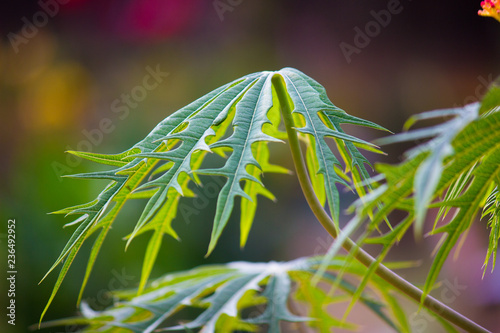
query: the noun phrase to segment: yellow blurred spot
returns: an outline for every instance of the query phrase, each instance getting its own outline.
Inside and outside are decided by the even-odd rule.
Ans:
[[[20,97],[21,109],[23,117],[23,121],[27,127],[38,130],[49,129],[62,129],[74,123],[79,114],[83,112],[89,100],[89,79],[87,74],[83,68],[75,63],[61,63],[48,68],[27,86],[22,92]]]
[[[0,81],[7,86],[22,86],[37,78],[46,68],[52,64],[55,57],[56,49],[56,42],[53,35],[40,31],[35,38],[29,40],[27,44],[23,45],[23,48],[16,53],[10,43],[5,43],[3,47],[4,55],[4,69]]]

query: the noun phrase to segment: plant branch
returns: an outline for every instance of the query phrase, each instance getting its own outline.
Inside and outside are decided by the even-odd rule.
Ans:
[[[317,198],[308,176],[305,162],[303,158],[297,133],[294,127],[294,123],[292,115],[292,109],[287,96],[286,85],[281,75],[275,74],[272,79],[273,86],[275,87],[287,133],[289,141],[293,161],[301,188],[310,208],[318,220],[329,234],[336,240],[340,232]],[[421,304],[422,306],[459,327],[464,329],[469,332],[490,332],[428,294],[424,299],[423,292],[412,284],[382,264],[379,264],[376,270],[376,274],[402,292],[410,298]],[[350,253],[352,251],[355,258],[368,268],[377,261],[348,237],[341,246]]]

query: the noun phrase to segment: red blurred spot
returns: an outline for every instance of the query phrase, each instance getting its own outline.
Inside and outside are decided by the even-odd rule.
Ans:
[[[109,18],[114,21],[113,25],[116,32],[126,38],[155,40],[168,38],[187,29],[196,21],[200,7],[200,0],[136,0],[126,2],[116,1],[113,5],[114,9]]]

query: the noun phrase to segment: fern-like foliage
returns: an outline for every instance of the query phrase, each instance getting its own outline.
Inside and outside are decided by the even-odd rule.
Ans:
[[[366,280],[373,276],[376,267],[383,259],[390,249],[406,232],[413,225],[416,237],[420,237],[424,230],[425,215],[429,208],[439,208],[437,217],[428,234],[442,236],[423,290],[423,297],[429,294],[435,283],[443,265],[453,248],[457,246],[457,254],[472,224],[481,214],[488,217],[491,233],[488,251],[485,262],[485,269],[490,257],[496,258],[499,230],[498,187],[500,183],[500,111],[500,90],[497,82],[480,103],[474,103],[460,108],[432,111],[415,116],[408,121],[407,128],[417,120],[447,117],[452,118],[437,125],[400,134],[376,141],[377,145],[412,140],[430,139],[407,152],[405,161],[398,165],[376,164],[376,171],[380,174],[372,180],[370,193],[356,202],[356,221],[368,220],[366,231],[359,240],[358,244],[369,243],[382,245],[383,249]],[[391,230],[381,235],[376,231],[394,210],[406,213],[405,218],[394,225]]]
[[[127,201],[137,199],[148,200],[137,223],[127,239],[127,246],[136,236],[148,232],[153,232],[146,250],[138,293],[142,292],[145,287],[165,234],[177,238],[172,226],[181,196],[194,196],[189,183],[201,184],[200,175],[223,177],[225,181],[218,197],[211,238],[207,255],[212,252],[233,211],[236,196],[241,197],[241,246],[245,245],[255,214],[258,195],[274,198],[261,181],[262,172],[287,173],[285,168],[270,163],[268,143],[286,141],[286,134],[279,130],[280,116],[280,106],[271,80],[274,75],[281,75],[285,82],[289,100],[294,106],[294,115],[301,141],[307,142],[307,158],[316,191],[328,201],[328,206],[333,216],[337,217],[339,213],[339,196],[336,184],[348,185],[362,181],[368,177],[366,166],[368,162],[357,148],[378,152],[376,146],[345,133],[340,126],[345,123],[383,129],[374,123],[349,115],[331,103],[321,85],[298,70],[286,68],[276,72],[261,72],[248,75],[227,84],[209,93],[169,116],[161,122],[141,141],[121,154],[111,155],[69,151],[75,155],[98,163],[114,166],[112,170],[74,175],[70,177],[89,179],[104,179],[110,182],[94,201],[55,212],[55,213],[80,216],[68,225],[75,225],[76,229],[47,274],[51,273],[58,265],[62,267],[42,317],[53,299],[82,244],[93,234],[98,234],[90,254],[79,297],[80,301],[100,249],[119,212]],[[203,162],[207,153],[215,152],[226,159],[224,165],[218,168],[204,167]],[[328,137],[333,139],[343,159],[343,164],[338,161],[326,141]],[[356,186],[359,195],[365,194],[365,188]],[[277,286],[282,287],[280,279]]]
[[[312,327],[321,332],[330,332],[333,327],[356,330],[357,326],[334,316],[326,309],[327,305],[342,303],[356,291],[356,286],[352,281],[357,281],[366,274],[367,268],[358,263],[346,261],[346,257],[338,256],[328,264],[328,272],[322,276],[320,284],[312,285],[310,281],[322,259],[318,257],[297,259],[289,262],[254,263],[244,262],[235,262],[224,265],[203,266],[187,271],[168,274],[153,281],[147,285],[142,295],[137,296],[137,290],[119,291],[115,293],[115,304],[102,312],[96,312],[83,302],[81,308],[82,316],[44,323],[44,326],[75,325],[85,325],[84,332],[112,332],[125,331],[130,332],[187,331],[201,329],[203,333],[245,331],[256,331],[259,325],[266,325],[269,333],[281,332],[280,325],[284,321]],[[409,332],[409,325],[391,286],[377,277],[369,283],[370,290],[360,296],[360,302],[396,331]],[[332,272],[345,267],[349,279],[339,279]],[[197,314],[185,310],[190,308],[197,309]],[[335,294],[328,290],[336,286]],[[399,268],[406,265],[398,263]],[[382,303],[390,304],[387,308]]]

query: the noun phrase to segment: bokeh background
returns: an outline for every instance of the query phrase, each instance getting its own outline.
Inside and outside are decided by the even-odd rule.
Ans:
[[[141,139],[161,120],[182,106],[225,83],[248,73],[291,66],[301,70],[324,85],[332,101],[352,114],[374,121],[397,133],[408,117],[418,112],[461,105],[479,100],[488,85],[500,72],[500,24],[492,19],[476,16],[481,1],[402,1],[194,0],[46,0],[37,1],[18,0],[0,2],[0,106],[1,113],[0,213],[2,226],[0,238],[2,310],[6,305],[5,263],[6,259],[5,228],[8,218],[15,218],[17,223],[17,314],[15,327],[7,325],[4,310],[0,311],[0,332],[26,332],[29,325],[36,323],[49,295],[56,277],[53,272],[41,285],[36,285],[56,258],[73,230],[61,227],[70,220],[47,212],[89,201],[105,186],[102,182],[65,179],[60,175],[98,170],[99,166],[69,157],[64,150],[81,150],[106,153],[123,151]],[[174,223],[182,242],[166,237],[152,276],[156,277],[168,271],[187,269],[200,264],[244,260],[260,261],[285,260],[324,252],[331,241],[309,211],[294,178],[287,175],[265,177],[265,183],[278,197],[277,204],[260,198],[257,217],[246,248],[239,250],[237,211],[233,216],[217,248],[209,258],[204,259],[211,229],[215,200],[211,199],[204,209],[187,218],[180,216]],[[474,226],[458,259],[447,263],[442,275],[443,280],[462,286],[450,305],[492,330],[500,331],[500,268],[481,279],[488,234],[485,223],[478,221]],[[120,215],[100,255],[84,297],[99,309],[109,304],[110,281],[118,274],[126,274],[121,287],[133,287],[138,282],[147,236],[138,237],[125,254],[123,237],[130,232],[141,207],[129,205]],[[46,317],[53,319],[76,315],[76,300],[90,245],[90,241],[80,252]],[[430,237],[417,244],[409,234],[391,254],[391,260],[421,260],[418,268],[401,271],[402,275],[418,284],[423,284],[436,239]],[[348,318],[361,324],[361,332],[385,332],[386,328],[362,309],[357,308]],[[127,101],[126,95],[144,85],[144,78],[153,70],[161,71],[156,84],[139,99]],[[370,156],[375,161],[397,163],[408,145],[383,147],[388,156]],[[292,168],[288,150],[279,145],[273,148],[273,160]],[[412,322],[426,331],[439,331],[433,320],[421,314]],[[385,134],[349,127],[348,132],[370,140]],[[376,23],[374,14],[392,8],[394,12],[382,24]],[[344,192],[342,206],[347,207],[354,197]],[[365,28],[371,29],[368,38],[356,37]],[[66,328],[52,328],[42,332],[60,332]],[[408,304],[409,315],[417,309],[414,305]]]

